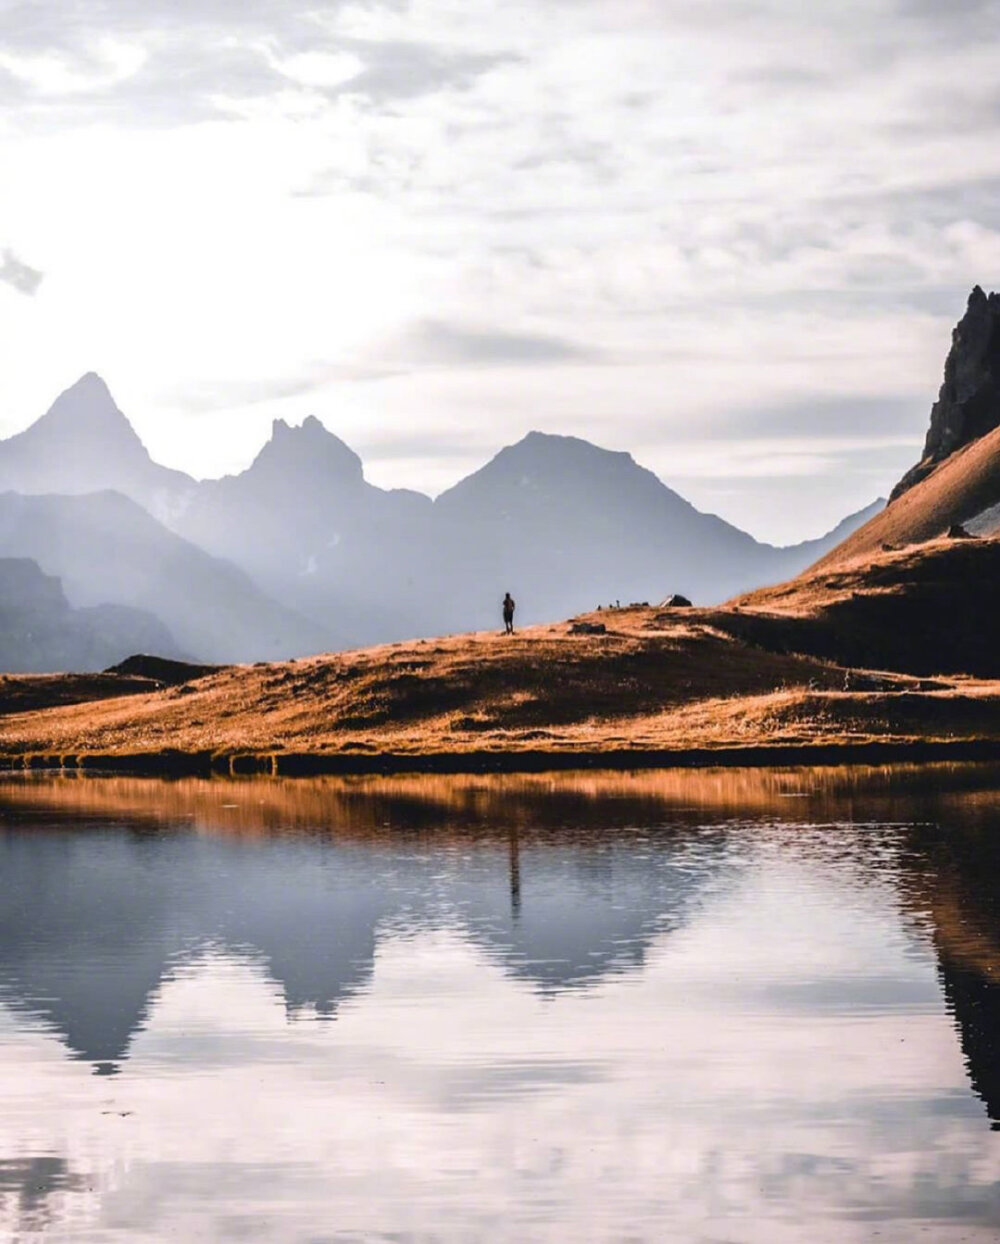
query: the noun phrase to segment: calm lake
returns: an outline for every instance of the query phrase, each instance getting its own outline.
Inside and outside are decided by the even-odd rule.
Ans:
[[[660,1241],[708,1244],[1000,1240],[1000,1000],[1000,769],[926,765],[919,768],[742,770],[544,777],[190,781],[39,777],[0,782],[0,1239],[86,1242],[223,1241]]]

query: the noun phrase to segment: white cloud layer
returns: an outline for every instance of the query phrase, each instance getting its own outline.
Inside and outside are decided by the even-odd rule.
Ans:
[[[317,414],[364,455],[374,481],[437,489],[534,426],[628,449],[696,502],[772,539],[812,534],[886,489],[918,451],[950,336],[972,284],[1000,285],[1000,7],[990,0],[940,6],[921,0],[829,0],[807,7],[784,0],[552,0],[417,0],[371,4],[150,0],[74,5],[65,0],[0,1],[0,199],[4,240],[47,276],[31,300],[0,284],[0,433],[23,427],[83,370],[100,369],[157,457],[203,475],[239,467],[251,458],[272,417]]]

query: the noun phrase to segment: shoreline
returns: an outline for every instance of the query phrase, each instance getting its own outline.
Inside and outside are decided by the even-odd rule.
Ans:
[[[0,775],[47,772],[101,776],[125,775],[147,777],[287,777],[443,774],[541,773],[598,770],[618,771],[684,768],[866,765],[871,763],[1000,761],[1000,739],[976,738],[953,740],[874,741],[850,743],[769,744],[671,749],[548,750],[436,752],[419,753],[375,752],[329,754],[301,752],[189,752],[167,749],[158,752],[62,754],[48,753],[0,754]]]

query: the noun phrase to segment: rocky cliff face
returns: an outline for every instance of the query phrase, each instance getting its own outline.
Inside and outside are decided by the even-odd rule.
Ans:
[[[1000,293],[987,294],[977,285],[971,293],[965,314],[953,331],[952,344],[945,366],[944,380],[937,401],[932,408],[930,425],[921,460],[906,474],[893,491],[891,501],[927,476],[937,464],[959,449],[1000,425]]]

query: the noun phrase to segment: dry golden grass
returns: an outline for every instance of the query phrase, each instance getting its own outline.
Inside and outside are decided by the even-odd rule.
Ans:
[[[1000,684],[948,678],[930,685],[905,675],[880,675],[875,690],[844,692],[844,669],[829,661],[766,648],[726,629],[743,624],[748,612],[637,609],[590,615],[608,625],[607,635],[572,635],[568,624],[528,629],[509,639],[490,633],[398,644],[277,664],[231,667],[186,685],[139,695],[9,714],[0,719],[0,753],[115,757],[163,753],[360,756],[497,755],[587,753],[706,749],[1000,738]]]
[[[189,826],[194,832],[248,838],[318,833],[341,840],[393,839],[402,820],[413,840],[424,829],[438,842],[444,839],[506,839],[512,831],[528,838],[571,823],[575,833],[590,826],[601,832],[610,824],[663,823],[679,818],[742,818],[765,815],[778,821],[806,814],[838,819],[859,795],[866,806],[899,793],[901,775],[968,802],[979,794],[977,785],[966,790],[960,778],[983,783],[982,766],[936,765],[664,768],[644,771],[579,771],[555,774],[522,773],[462,775],[329,776],[290,778],[183,778],[172,781],[136,776],[82,777],[74,772],[54,777],[18,774],[0,778],[0,796],[5,807],[44,814],[47,821],[121,818],[162,826]],[[993,786],[984,793],[992,800]]]
[[[849,562],[857,562],[883,550],[885,544],[899,547],[928,541],[945,534],[951,525],[965,523],[987,508],[1000,502],[1000,432],[998,428],[949,456],[925,479],[904,493],[815,564],[814,571]]]
[[[107,699],[115,679],[8,677],[0,685],[0,756],[118,757],[167,755],[286,757],[300,756],[349,758],[396,757],[507,757],[509,766],[537,764],[539,756],[627,757],[631,753],[861,745],[1000,741],[1000,540],[941,540],[810,571],[790,583],[754,592],[720,609],[627,609],[587,615],[607,626],[607,634],[573,634],[569,623],[523,630],[512,638],[491,632],[403,643],[282,663],[224,668],[187,684],[142,693],[131,679],[120,684],[130,694]]]
[[[1,720],[0,745],[4,751],[131,752],[175,748],[185,751],[468,750],[576,746],[597,741],[627,745],[640,719],[658,735],[671,715],[695,699],[767,694],[785,686],[836,685],[839,673],[812,658],[758,652],[697,619],[648,610],[623,611],[604,615],[610,630],[603,636],[571,635],[567,624],[523,631],[512,638],[480,634],[393,645],[278,664],[232,667],[190,684],[145,695],[16,714]]]
[[[91,674],[56,674],[0,675],[0,716],[60,705],[70,705],[151,692],[158,684],[147,678],[95,673]]]

